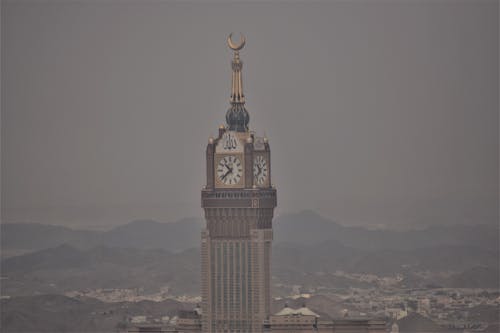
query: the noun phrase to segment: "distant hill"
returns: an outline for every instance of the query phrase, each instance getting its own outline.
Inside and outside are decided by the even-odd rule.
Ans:
[[[0,224],[2,249],[38,250],[51,247],[55,247],[62,244],[69,244],[78,248],[86,249],[99,246],[150,249],[158,248],[173,251],[181,251],[198,245],[202,226],[202,220],[185,218],[174,223],[163,223],[150,220],[138,220],[112,229],[104,232],[97,231],[79,230],[58,226],[35,224]]]
[[[487,267],[498,267],[498,252],[485,250],[481,248],[464,246],[442,246],[408,250],[369,250],[347,247],[336,241],[327,241],[322,243],[313,245],[303,245],[288,243],[278,243],[273,246],[273,267],[277,274],[295,272],[299,273],[306,272],[333,272],[337,270],[358,273],[371,273],[379,275],[391,275],[407,271],[462,271],[480,265]]]
[[[155,302],[145,301],[133,303],[128,302],[112,303],[104,303],[94,299],[76,299],[58,295],[39,295],[41,296],[19,297],[0,301],[2,311],[0,311],[0,326],[3,332],[48,332],[52,333],[67,332],[116,332],[118,328],[124,328],[128,317],[140,315],[147,315],[159,318],[163,316],[175,316],[180,309],[189,310],[193,308],[193,304],[187,304],[169,300],[161,302]]]
[[[452,276],[449,280],[448,285],[452,287],[459,288],[491,288],[500,289],[500,276],[498,266],[492,266],[488,267],[482,266],[469,268],[458,274]]]
[[[2,276],[6,278],[1,283],[1,295],[10,295],[25,296],[37,294],[63,293],[68,291],[103,288],[143,288],[145,293],[154,293],[167,286],[172,288],[172,294],[199,294],[199,251],[195,249],[174,253],[161,249],[135,249],[100,247],[87,250],[79,250],[68,245],[63,245],[56,247],[2,260]]]
[[[274,221],[274,235],[276,243],[287,242],[305,245],[310,245],[330,241],[336,241],[347,247],[366,250],[408,250],[444,246],[475,247],[497,252],[499,241],[499,228],[484,225],[468,226],[437,226],[422,230],[414,231],[371,230],[359,227],[346,227],[310,211],[305,211],[297,214],[278,216]],[[150,220],[139,220],[117,227],[105,232],[72,229],[58,226],[35,224],[0,224],[2,250],[37,250],[67,244],[83,249],[99,246],[150,249],[157,248],[172,251],[182,251],[192,247],[199,247],[200,232],[204,225],[203,219],[188,218],[172,223],[163,223]]]
[[[398,232],[394,231],[344,227],[308,210],[299,214],[281,216],[275,219],[272,267],[274,276],[282,282],[307,286],[325,286],[344,288],[349,286],[370,287],[370,283],[356,281],[332,274],[338,270],[353,273],[370,273],[383,276],[388,275],[403,274],[405,278],[403,282],[406,287],[419,287],[428,283],[446,286],[472,286],[485,287],[492,286],[498,274],[499,259],[498,230],[490,226],[462,226],[436,227],[420,231]],[[88,288],[129,288],[142,287],[152,292],[168,284],[176,294],[199,292],[199,268],[200,260],[198,247],[203,223],[202,219],[186,219],[173,223],[162,223],[149,220],[135,221],[105,232],[78,230],[63,227],[34,224],[1,224],[2,251],[26,249],[32,252],[1,260],[2,275],[6,277],[1,286],[3,295],[32,295],[36,293],[51,293]],[[457,273],[449,279],[427,280],[416,273],[420,271],[440,272],[447,271]]]
[[[39,251],[2,260],[2,272],[31,272],[39,270],[52,270],[88,267],[90,263],[90,258],[80,251],[68,245],[64,244],[54,248],[44,249]]]
[[[491,250],[498,249],[499,239],[499,227],[488,225],[469,225],[435,226],[421,230],[401,231],[385,230],[370,230],[360,227],[346,227],[319,215],[312,211],[306,211],[296,214],[280,216],[274,219],[274,233],[276,242],[289,242],[307,244],[312,244],[330,240],[336,240],[347,246],[362,249],[385,249],[404,250],[449,245],[461,245],[478,247]]]
[[[143,248],[150,249],[157,248],[172,251],[181,251],[199,245],[203,223],[202,219],[186,218],[173,223],[162,223],[150,220],[145,220],[135,221],[122,226],[117,227],[101,235],[101,245],[112,247]]]
[[[171,289],[171,294],[199,294],[200,262],[199,250],[195,248],[175,253],[164,249],[143,249],[99,246],[91,249],[80,249],[64,244],[56,247],[5,259],[1,263],[3,279],[1,289],[2,295],[31,295],[39,293],[63,293],[68,291],[101,288],[143,288],[145,293],[154,293],[167,286]],[[403,284],[408,287],[420,287],[436,281],[428,281],[414,274],[420,271],[449,271],[462,272],[447,280],[438,281],[443,286],[453,286],[490,287],[493,283],[499,264],[495,255],[483,249],[467,247],[445,247],[421,249],[406,251],[384,250],[371,251],[347,247],[335,241],[330,241],[310,246],[290,243],[278,243],[273,246],[272,256],[272,273],[277,282],[289,285],[302,285],[304,289],[322,286],[333,288],[366,287],[375,287],[372,283],[357,281],[333,274],[339,270],[352,273],[369,273],[384,276],[405,275]],[[478,264],[484,268],[477,268]]]
[[[68,244],[93,246],[98,243],[100,236],[100,232],[85,230],[76,230],[61,226],[47,225],[32,223],[18,223],[10,224],[2,223],[0,226],[0,233],[2,249],[11,249],[38,250],[57,246],[66,243]]]

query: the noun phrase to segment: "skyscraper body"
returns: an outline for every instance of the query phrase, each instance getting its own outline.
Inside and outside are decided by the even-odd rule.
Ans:
[[[271,246],[273,235],[272,225],[273,211],[276,206],[276,192],[271,183],[271,170],[269,141],[264,137],[257,137],[249,128],[249,115],[245,107],[245,98],[242,85],[242,64],[239,54],[245,43],[243,35],[239,45],[233,42],[230,35],[227,43],[233,51],[230,107],[226,114],[226,125],[220,126],[217,138],[210,138],[206,150],[206,165],[207,175],[206,184],[201,193],[202,203],[205,213],[206,227],[202,232],[201,240],[202,280],[202,332],[262,332],[263,322],[270,314],[270,268]]]

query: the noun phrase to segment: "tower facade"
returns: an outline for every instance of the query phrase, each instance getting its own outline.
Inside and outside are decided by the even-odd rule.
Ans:
[[[201,288],[202,300],[202,332],[262,332],[264,320],[268,318],[271,310],[270,273],[271,244],[273,236],[272,225],[273,212],[276,205],[276,191],[271,182],[271,161],[269,142],[265,137],[257,137],[248,127],[249,115],[246,109],[242,83],[242,64],[239,53],[246,43],[243,35],[239,45],[233,42],[230,35],[227,43],[234,53],[231,65],[232,73],[230,107],[226,114],[226,125],[219,128],[218,137],[209,139],[206,151],[206,184],[201,193],[201,199],[205,214],[206,227],[202,232],[201,240],[202,284]]]

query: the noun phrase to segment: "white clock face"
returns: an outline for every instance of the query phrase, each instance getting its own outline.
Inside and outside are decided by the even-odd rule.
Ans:
[[[220,159],[217,168],[217,175],[222,183],[226,185],[235,185],[239,183],[242,177],[243,167],[241,162],[237,156],[227,155]]]
[[[254,176],[254,183],[257,185],[264,185],[268,175],[268,169],[266,160],[263,156],[259,155],[254,158],[253,170]]]

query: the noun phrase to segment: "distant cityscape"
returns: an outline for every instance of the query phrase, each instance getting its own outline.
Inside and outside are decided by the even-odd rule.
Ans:
[[[407,317],[419,317],[428,319],[438,327],[445,329],[468,330],[472,332],[494,332],[490,327],[497,328],[499,323],[490,322],[491,319],[495,319],[494,314],[500,307],[500,289],[464,288],[402,289],[397,287],[397,283],[390,283],[402,280],[400,276],[392,278],[378,277],[371,274],[348,274],[341,271],[337,274],[362,281],[376,282],[383,287],[366,289],[358,288],[353,288],[341,290],[331,290],[322,286],[318,286],[317,290],[302,291],[299,285],[287,286],[297,291],[296,294],[273,298],[273,303],[278,304],[287,301],[306,304],[310,301],[315,304],[315,298],[322,297],[335,304],[334,309],[340,309],[338,316],[347,314],[356,317],[363,317],[369,314],[387,317],[392,322],[398,322]],[[64,295],[73,298],[95,298],[106,303],[151,301],[156,302],[171,300],[190,304],[194,309],[202,301],[199,296],[183,295],[179,296],[169,295],[168,288],[156,294],[144,295],[141,289],[102,289],[68,292]],[[160,316],[156,317],[143,313],[138,313],[127,318],[130,324],[165,324],[175,328],[177,316]],[[492,317],[488,319],[481,312],[489,308]],[[276,288],[285,287],[279,283]],[[332,311],[327,312],[333,315]]]
[[[341,227],[314,213],[305,212],[277,218],[278,241],[273,247],[271,312],[278,313],[286,304],[292,309],[298,309],[305,305],[323,320],[342,317],[346,314],[351,318],[386,317],[388,332],[396,322],[400,332],[497,332],[499,327],[500,291],[498,284],[498,253],[495,249],[497,228],[490,226],[436,228],[426,231],[398,233],[399,240],[389,231],[373,231]],[[193,312],[201,302],[199,291],[199,251],[196,247],[196,237],[189,236],[200,227],[201,221],[190,219],[180,223],[134,222],[103,233],[32,224],[1,224],[2,249],[1,326],[8,332],[26,332],[45,325],[52,332],[71,331],[71,322],[79,321],[82,331],[113,331],[124,332],[143,326],[174,330],[181,311]],[[338,235],[350,246],[319,239],[319,243],[301,243],[299,226],[305,223],[322,235]],[[163,243],[155,245],[155,237],[162,239]],[[362,242],[370,236],[371,245]],[[53,316],[53,310],[65,316]],[[284,242],[283,235],[294,244]],[[28,319],[19,322],[18,315]],[[142,230],[142,236],[137,238],[138,230]],[[361,250],[363,243],[369,250]],[[328,228],[336,228],[335,234]],[[44,235],[34,239],[32,235]],[[490,244],[487,235],[492,235]]]

